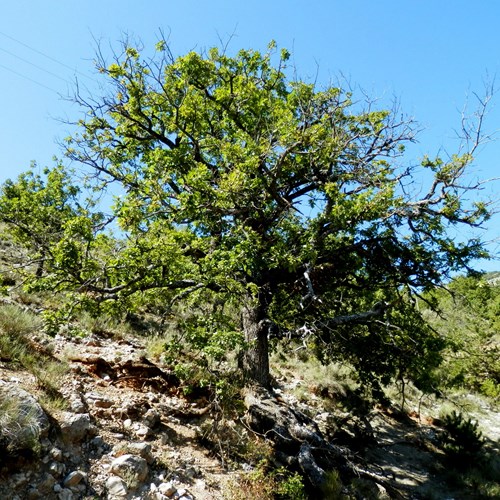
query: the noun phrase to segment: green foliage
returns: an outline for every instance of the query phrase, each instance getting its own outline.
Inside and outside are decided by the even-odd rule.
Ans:
[[[210,355],[210,341],[205,345],[206,349],[195,351],[190,350],[188,346],[176,339],[174,341],[164,346],[163,360],[167,363],[173,365],[174,371],[181,382],[185,394],[190,394],[198,388],[207,388],[218,405],[225,409],[232,407],[241,385],[238,375],[230,365],[216,361]],[[231,354],[229,347],[225,354]]]
[[[326,500],[339,500],[345,498],[342,492],[344,488],[343,484],[337,471],[329,471],[325,476],[325,480],[322,488],[323,498]]]
[[[41,315],[43,320],[44,330],[48,335],[54,336],[59,332],[63,324],[65,324],[68,320],[63,310],[55,310],[45,309]]]
[[[14,241],[26,249],[27,253],[25,259],[29,262],[22,262],[24,284],[26,292],[49,290],[73,290],[78,286],[82,287],[90,280],[98,279],[96,273],[99,268],[96,252],[105,246],[106,237],[102,234],[97,237],[97,232],[103,228],[103,214],[92,210],[95,204],[89,199],[81,200],[81,189],[77,185],[72,173],[61,165],[44,169],[42,174],[37,174],[35,164],[31,170],[20,175],[16,181],[9,180],[0,188],[0,220],[5,223],[5,230]]]
[[[471,461],[476,457],[482,449],[484,444],[482,433],[478,428],[478,423],[469,418],[467,419],[460,413],[454,411],[443,418],[443,427],[445,431],[441,438],[443,447],[447,454],[457,463],[468,464],[472,465]]]
[[[453,279],[448,285],[446,290],[433,292],[433,298],[437,300],[437,304],[440,314],[425,312],[426,316],[431,325],[445,337],[449,345],[444,354],[445,361],[436,375],[441,388],[457,387],[481,393],[495,400],[500,393],[500,285],[489,275],[482,276],[463,276]]]
[[[317,337],[316,352],[323,358],[348,359],[358,370],[363,380],[376,386],[393,377],[413,377],[423,387],[429,386],[426,374],[438,366],[442,342],[426,324],[416,307],[415,296],[430,289],[486,252],[478,239],[460,242],[448,230],[458,225],[477,226],[489,216],[484,204],[468,205],[464,199],[461,178],[473,159],[471,150],[447,160],[425,158],[420,167],[434,177],[418,197],[410,188],[420,171],[400,166],[405,144],[414,140],[412,123],[385,109],[375,109],[371,101],[363,108],[351,94],[338,87],[317,88],[313,84],[288,77],[289,52],[270,44],[267,53],[244,49],[233,55],[212,48],[204,55],[193,52],[174,59],[163,40],[156,47],[156,59],[148,60],[136,48],[126,45],[110,65],[101,59],[97,67],[110,88],[104,100],[75,98],[86,111],[77,131],[66,139],[66,156],[89,169],[89,180],[97,191],[115,182],[121,189],[112,206],[112,217],[122,233],[114,240],[105,231],[105,216],[80,203],[81,194],[69,174],[60,166],[46,172],[46,179],[31,173],[5,185],[0,196],[0,213],[40,266],[31,281],[32,287],[65,291],[83,308],[129,310],[163,303],[164,313],[169,315],[178,303],[195,300],[228,305],[240,313],[231,325],[217,308],[183,326],[184,340],[204,354],[200,358],[220,359],[245,336],[245,352],[240,365],[249,378],[268,386],[269,382],[267,335],[272,328],[295,333],[307,324]]]
[[[273,469],[266,461],[262,461],[255,470],[240,477],[237,483],[231,488],[226,497],[230,500],[242,500],[250,497],[262,500],[305,500],[307,497],[301,476],[297,473],[292,473],[283,467]]]
[[[450,464],[449,459],[446,461],[443,476],[447,484],[468,498],[488,499],[497,500],[500,496],[500,461],[497,450],[488,451],[484,450],[472,459],[468,458],[464,458],[456,460]]]
[[[480,392],[488,397],[492,399],[498,399],[500,396],[500,383],[488,378],[481,383],[480,388]]]
[[[320,359],[348,360],[356,370],[363,385],[368,384],[378,390],[381,385],[387,385],[391,379],[401,380],[406,378],[413,380],[416,386],[425,391],[431,391],[435,382],[434,372],[442,360],[442,351],[446,344],[445,339],[426,325],[420,314],[409,301],[402,300],[398,308],[390,311],[385,315],[385,322],[375,322],[358,325],[349,323],[330,330],[322,331],[314,348]]]
[[[41,327],[41,321],[37,316],[14,305],[0,305],[0,357],[4,360],[21,366],[34,375],[39,386],[46,391],[49,396],[54,396],[62,375],[68,370],[64,363],[53,361],[45,354],[39,350],[31,338]]]

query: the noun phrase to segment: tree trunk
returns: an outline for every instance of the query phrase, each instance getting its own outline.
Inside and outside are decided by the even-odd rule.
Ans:
[[[248,300],[243,309],[242,316],[243,329],[248,347],[242,354],[240,361],[240,366],[246,378],[266,388],[270,386],[269,356],[268,339],[268,333],[270,321],[266,316],[267,309],[263,303],[257,299],[252,298]]]
[[[45,251],[43,248],[40,253],[40,258],[37,265],[36,272],[36,278],[42,278],[44,270],[45,255]]]

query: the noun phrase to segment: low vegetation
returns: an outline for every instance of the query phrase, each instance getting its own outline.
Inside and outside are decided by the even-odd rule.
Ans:
[[[462,302],[461,308],[449,307],[450,294],[444,291],[439,302],[442,316],[433,316],[442,336],[450,341],[450,346],[443,357],[443,368],[438,368],[433,377],[433,395],[427,395],[408,380],[403,386],[397,381],[379,397],[365,387],[354,368],[345,363],[320,363],[306,346],[311,339],[272,339],[271,373],[276,394],[285,396],[292,405],[294,401],[313,416],[320,410],[328,413],[323,430],[329,438],[360,451],[371,440],[370,415],[378,408],[392,408],[410,416],[417,408],[419,415],[435,415],[439,440],[425,445],[438,454],[432,469],[451,487],[470,492],[472,498],[494,498],[500,490],[499,462],[492,443],[484,439],[481,429],[481,413],[470,403],[468,413],[464,394],[477,394],[497,405],[497,398],[482,390],[479,366],[490,366],[490,353],[480,342],[492,349],[495,335],[479,335],[473,339],[478,355],[464,364],[457,342],[456,324],[461,313],[466,320],[477,309],[472,301]],[[245,462],[251,470],[233,477],[225,493],[227,499],[236,499],[251,495],[257,498],[306,498],[308,485],[297,470],[284,469],[276,459],[272,446],[240,423],[246,414],[243,399],[244,380],[237,375],[238,345],[226,346],[220,351],[211,347],[205,352],[203,343],[195,342],[184,330],[188,315],[180,310],[178,321],[162,322],[162,318],[146,310],[132,318],[94,318],[84,314],[61,329],[60,336],[94,336],[111,339],[124,339],[131,336],[144,338],[146,357],[163,365],[175,367],[181,393],[206,405],[208,420],[200,428],[198,442],[215,454],[226,468],[235,469]],[[51,358],[50,342],[38,343],[36,332],[43,332],[43,298],[34,296],[28,301],[22,295],[21,300],[0,306],[0,353],[3,365],[33,373],[42,391],[50,394],[57,386],[60,375],[65,370],[64,363]],[[30,434],[32,415],[22,414],[16,400],[2,401],[2,442],[12,450],[29,448],[36,456],[38,443],[36,429]],[[323,489],[324,498],[378,498],[380,492],[373,483],[364,479],[350,479],[333,470],[327,476]],[[460,287],[460,300],[480,289],[486,298],[482,302],[488,311],[498,294],[498,285],[486,276],[471,278],[458,277],[449,284],[450,291]],[[441,376],[441,370],[457,364],[463,376],[452,380]],[[496,315],[484,313],[483,332],[495,332]],[[43,403],[57,412],[57,401],[52,398],[52,405]],[[39,313],[32,312],[24,302],[31,302]],[[444,321],[446,313],[455,315],[453,321]],[[471,332],[465,331],[471,349]],[[489,368],[488,376],[495,377],[495,372]]]

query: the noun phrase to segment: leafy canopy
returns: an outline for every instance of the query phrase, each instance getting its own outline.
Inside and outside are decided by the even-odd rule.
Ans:
[[[412,298],[486,253],[479,239],[459,243],[448,230],[455,225],[479,226],[489,215],[485,203],[469,204],[463,195],[474,187],[461,182],[477,143],[466,153],[446,160],[425,158],[417,167],[401,167],[405,144],[414,140],[413,124],[393,111],[375,109],[373,102],[355,103],[352,94],[334,86],[318,89],[316,85],[289,77],[287,50],[277,54],[274,42],[266,53],[245,49],[233,56],[214,48],[204,54],[193,52],[175,59],[162,41],[153,59],[146,59],[139,50],[125,45],[110,65],[101,57],[97,65],[107,82],[109,92],[101,97],[74,96],[85,112],[76,132],[66,142],[66,156],[88,167],[98,188],[117,182],[123,194],[114,201],[113,214],[124,237],[106,250],[85,255],[93,262],[92,273],[72,273],[66,284],[105,303],[108,299],[128,301],[136,297],[170,306],[180,300],[205,301],[222,305],[215,318],[221,318],[226,308],[240,308],[243,320],[211,322],[211,332],[226,328],[244,330],[251,354],[245,366],[251,377],[267,384],[267,337],[270,332],[307,332],[316,334],[314,345],[320,356],[347,357],[369,378],[425,372],[425,364],[436,365],[441,340],[426,326]],[[434,177],[425,193],[419,192],[413,186],[423,170]],[[87,234],[87,247],[94,245],[100,230]],[[252,363],[262,369],[252,372]]]

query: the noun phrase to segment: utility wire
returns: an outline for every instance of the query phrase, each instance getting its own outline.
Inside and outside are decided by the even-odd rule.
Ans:
[[[33,63],[28,60],[21,57],[1,47],[0,46],[0,51],[2,51],[28,64],[36,68],[65,82],[66,83],[70,83],[67,79],[44,68]]]
[[[61,96],[61,93],[52,88],[33,79],[23,74],[9,68],[1,64],[0,63],[0,67],[8,71],[34,83],[42,87],[51,91],[60,96]]]
[[[92,80],[92,78],[85,74],[54,58],[37,49],[36,49],[25,43],[7,34],[0,31],[0,35],[1,35],[19,44],[40,55],[62,66],[83,77]]]

